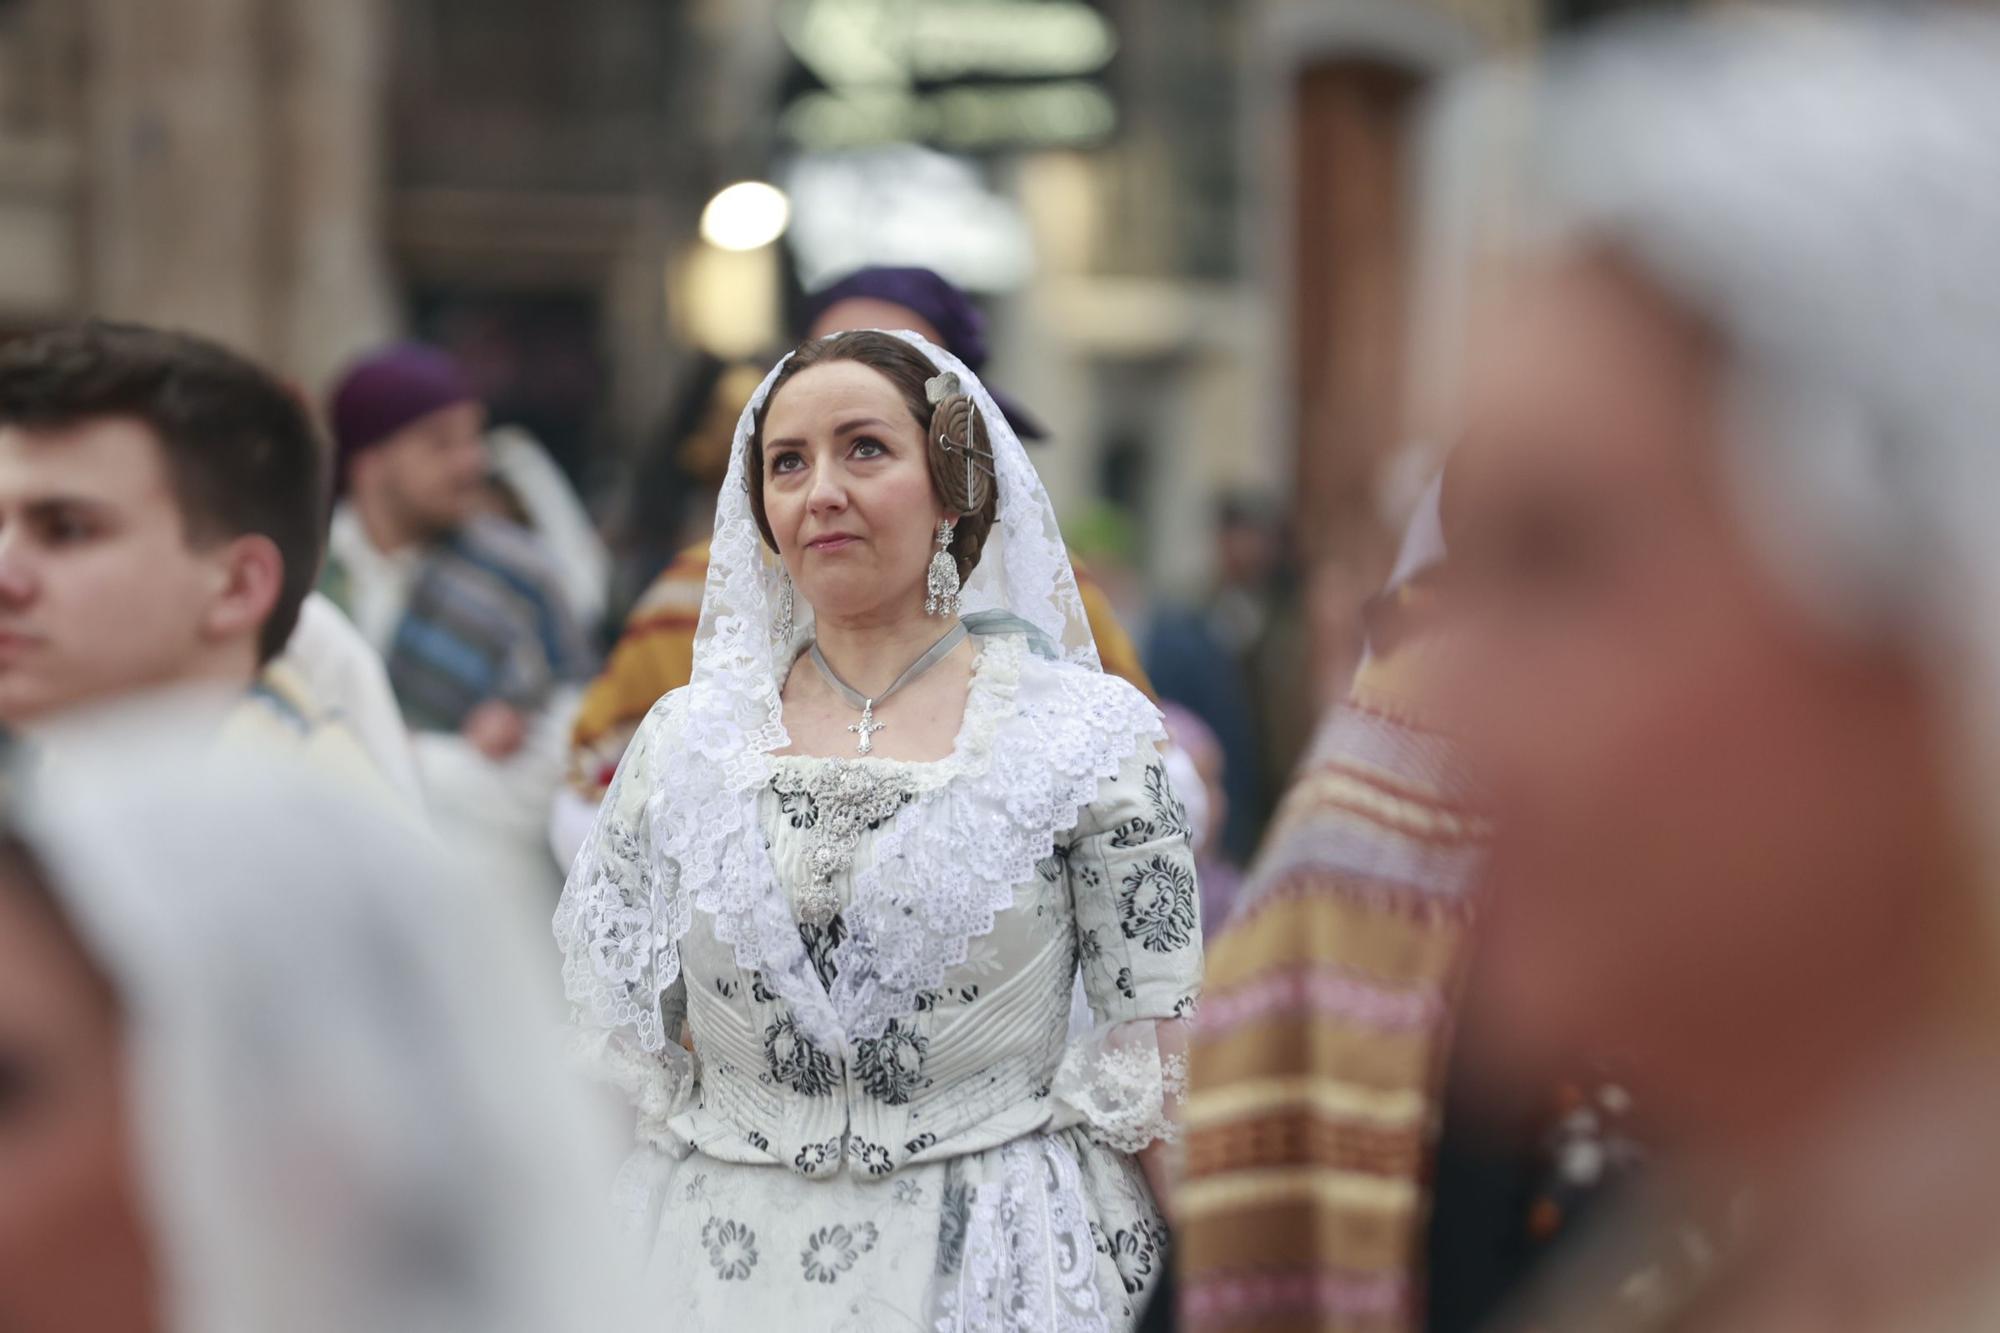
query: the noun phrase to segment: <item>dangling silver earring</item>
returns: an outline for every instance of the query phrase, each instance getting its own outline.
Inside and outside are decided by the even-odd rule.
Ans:
[[[955,523],[949,520],[940,521],[936,537],[937,550],[928,568],[926,615],[953,619],[960,614],[960,580],[956,562],[948,550],[955,534]]]
[[[773,640],[781,644],[789,643],[794,630],[794,588],[788,572],[781,572],[781,585],[778,596],[778,609],[772,632]]]

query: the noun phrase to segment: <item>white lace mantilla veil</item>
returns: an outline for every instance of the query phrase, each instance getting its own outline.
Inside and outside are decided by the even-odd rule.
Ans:
[[[874,866],[858,873],[832,992],[819,984],[757,826],[757,795],[773,775],[773,754],[788,745],[779,690],[810,630],[810,609],[799,598],[793,637],[781,643],[773,630],[783,566],[764,544],[750,507],[746,470],[755,418],[785,362],[767,376],[741,414],[718,506],[690,684],[658,703],[624,761],[648,770],[618,778],[649,783],[646,816],[654,846],[637,885],[619,883],[603,859],[619,835],[599,822],[572,869],[553,926],[565,954],[564,983],[582,1026],[597,1033],[614,1068],[640,1052],[660,1052],[678,1035],[663,1031],[659,1001],[680,975],[679,945],[696,907],[714,916],[716,937],[787,1002],[806,1033],[831,1048],[880,1034],[889,1020],[910,1013],[916,993],[938,985],[1063,833],[1126,759],[1164,736],[1157,708],[1102,670],[1054,508],[1025,450],[982,383],[961,361],[912,332],[897,332],[972,397],[990,435],[997,488],[997,520],[962,594],[966,617],[998,611],[1026,621],[1044,651],[1085,670],[1066,673],[1070,705],[1016,752],[955,753],[942,767],[949,776],[989,776],[1005,796],[976,807],[964,792],[931,790],[936,799],[959,802],[963,820],[935,820],[913,833],[901,816],[887,827]],[[1052,765],[1059,771],[1052,783],[1008,789],[1006,775]],[[922,890],[900,893],[878,869],[896,857]]]

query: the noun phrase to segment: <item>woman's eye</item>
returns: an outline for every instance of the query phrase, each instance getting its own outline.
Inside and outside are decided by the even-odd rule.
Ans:
[[[883,456],[887,454],[888,450],[881,442],[869,437],[861,437],[854,442],[853,453],[855,457],[868,458]]]
[[[785,453],[771,459],[770,467],[772,474],[780,474],[796,471],[803,466],[803,460],[798,453]]]

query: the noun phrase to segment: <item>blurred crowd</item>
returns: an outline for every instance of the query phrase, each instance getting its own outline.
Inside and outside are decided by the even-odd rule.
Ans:
[[[1390,468],[1420,467],[1380,581],[1351,596],[1352,651],[1315,654],[1293,515],[1270,494],[1219,495],[1209,514],[1212,584],[1195,598],[1150,594],[1131,516],[1110,504],[1062,517],[1095,659],[1159,707],[1164,774],[1184,811],[1207,955],[1160,1205],[1172,1236],[1135,1327],[1228,1330],[1950,1333],[2000,1327],[2000,928],[1993,789],[2000,730],[2000,22],[1970,5],[1907,11],[1783,8],[1632,25],[1462,79],[1440,103],[1445,132],[1479,145],[1449,399]],[[617,1241],[617,1156],[633,1135],[562,1049],[564,970],[547,925],[636,734],[720,634],[708,536],[770,360],[698,364],[607,522],[530,431],[493,418],[452,355],[417,341],[375,348],[306,393],[236,351],[174,331],[95,320],[0,346],[0,1331],[30,1333],[679,1328]],[[870,266],[806,294],[793,338],[900,329],[982,374],[991,359],[978,303],[929,269]],[[1047,431],[1028,403],[991,395],[1031,460]],[[1075,1028],[1092,1023],[1073,961]]]

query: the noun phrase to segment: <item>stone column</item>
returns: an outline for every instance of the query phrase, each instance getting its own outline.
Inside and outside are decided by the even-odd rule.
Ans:
[[[1296,481],[1303,555],[1309,566],[1362,559],[1386,537],[1375,529],[1374,484],[1376,468],[1401,441],[1408,218],[1404,174],[1408,119],[1422,84],[1410,71],[1364,61],[1336,60],[1306,68],[1298,78],[1295,135],[1297,198],[1292,266],[1302,297],[1295,306],[1291,345],[1299,394]]]
[[[315,393],[344,357],[389,333],[394,322],[382,236],[387,78],[383,0],[88,0],[84,121],[85,308],[92,313],[190,329],[238,347]]]
[[[269,250],[264,208],[267,182],[261,67],[262,0],[89,0],[86,48],[84,231],[87,242],[86,306],[93,313],[189,328],[259,355],[269,355],[274,331],[262,296]]]
[[[386,254],[387,128],[390,70],[386,0],[277,0],[277,82],[269,94],[276,144],[271,160],[272,220],[277,252],[273,359],[316,395],[351,356],[392,336],[398,324]]]

